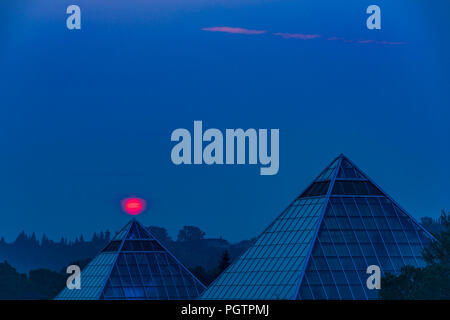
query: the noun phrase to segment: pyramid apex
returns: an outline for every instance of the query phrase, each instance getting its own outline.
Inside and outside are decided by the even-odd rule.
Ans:
[[[191,300],[197,298],[206,288],[176,257],[145,229],[137,219],[133,217],[127,223],[109,243],[82,271],[83,277],[86,281],[80,290],[71,290],[64,288],[55,299],[60,300],[125,300],[129,299],[138,300]],[[179,279],[175,289],[173,280],[164,277],[164,269],[159,267],[165,263],[173,267],[170,272],[174,279]],[[159,279],[156,287],[154,279]],[[130,284],[130,277],[135,280]]]

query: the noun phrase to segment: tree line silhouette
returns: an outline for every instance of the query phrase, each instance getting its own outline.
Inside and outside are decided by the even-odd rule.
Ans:
[[[111,238],[111,234],[108,230],[100,233],[94,233],[90,240],[85,240],[82,235],[71,241],[63,237],[57,242],[49,239],[44,234],[39,241],[35,234],[28,235],[22,231],[14,242],[8,243],[1,237],[0,242],[0,299],[52,299],[64,287],[67,276],[65,272],[67,265],[76,264],[82,268],[107,245]],[[450,250],[450,217],[444,213],[438,221],[425,217],[420,220],[425,228],[437,236],[440,241],[424,253],[428,265],[424,268],[405,267],[403,272],[398,275],[386,275],[382,281],[382,290],[379,295],[385,299],[398,299],[402,297],[425,299],[434,299],[444,294],[448,299],[450,290],[449,254]],[[176,240],[172,239],[165,228],[155,226],[151,226],[147,229],[168,249],[194,273],[207,286],[256,240],[246,240],[233,244],[222,238],[205,238],[205,232],[194,226],[185,226],[178,233]]]
[[[28,235],[22,231],[16,239],[10,243],[6,242],[2,236],[0,240],[0,299],[51,299],[64,287],[67,276],[65,272],[68,265],[75,264],[82,268],[110,242],[112,236],[109,230],[98,233],[94,233],[90,240],[85,240],[82,235],[72,240],[62,238],[58,241],[51,240],[44,234],[39,241],[34,233]],[[253,240],[246,240],[233,244],[222,238],[205,238],[205,232],[194,226],[185,226],[178,233],[176,240],[172,239],[165,228],[155,226],[151,226],[147,229],[169,250],[181,261],[206,285],[215,279],[232,261],[236,257],[249,247]]]

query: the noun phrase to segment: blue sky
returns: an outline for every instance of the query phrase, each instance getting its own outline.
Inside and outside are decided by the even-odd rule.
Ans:
[[[0,235],[11,241],[20,231],[45,233],[52,237],[86,235],[105,229],[118,230],[129,218],[120,211],[120,200],[131,194],[147,199],[148,211],[140,216],[142,223],[164,226],[173,234],[184,225],[198,225],[210,236],[220,236],[235,241],[255,236],[281,212],[335,156],[343,152],[414,216],[438,216],[442,208],[449,208],[450,82],[449,1],[376,1],[382,11],[382,30],[367,30],[365,8],[374,3],[367,1],[203,1],[84,1],[27,0],[22,2],[3,0],[0,6],[0,213]],[[192,128],[194,120],[202,120],[205,128],[280,128],[280,170],[277,176],[259,176],[259,166],[174,166],[170,160],[170,133],[177,128]],[[66,7],[77,3],[82,9],[82,30],[69,32],[65,27]],[[217,27],[264,31],[256,34],[221,32],[203,30]]]

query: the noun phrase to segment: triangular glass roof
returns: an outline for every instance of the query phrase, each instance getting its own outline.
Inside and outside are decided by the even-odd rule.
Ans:
[[[378,265],[383,274],[387,272],[396,273],[405,265],[422,266],[423,262],[421,254],[423,249],[433,238],[427,231],[402,209],[345,156],[340,154],[300,196],[260,235],[252,246],[216,279],[202,295],[202,299],[377,299],[377,291],[368,289],[366,285],[367,276],[366,271],[369,265]]]
[[[337,179],[362,179],[367,180],[364,176],[364,174],[351,164],[348,159],[344,158],[343,157],[341,163],[339,167],[339,171],[337,177]]]
[[[137,223],[133,223],[128,232],[126,239],[139,240],[154,240],[153,236],[151,236],[150,232],[139,224]]]
[[[64,288],[55,299],[60,300],[84,300],[89,299],[122,300],[126,299],[137,300],[148,300],[195,299],[205,289],[204,285],[184,266],[146,229],[134,218],[116,234],[111,241],[81,272],[81,290]]]
[[[124,239],[128,233],[130,227],[133,221],[134,220],[130,220],[112,239],[111,241],[120,241]]]
[[[315,180],[316,181],[318,181],[331,180],[331,179],[334,175],[334,173],[339,162],[339,157],[338,157],[331,162],[329,166],[324,169],[321,173]]]

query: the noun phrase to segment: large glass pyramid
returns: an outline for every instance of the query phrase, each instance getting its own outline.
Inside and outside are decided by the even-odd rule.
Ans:
[[[115,300],[123,299],[140,300],[195,299],[205,289],[204,285],[183,266],[167,249],[163,247],[157,239],[134,218],[118,232],[111,241],[81,272],[81,290],[64,288],[55,299],[62,300],[84,300],[88,299]]]
[[[348,159],[343,155],[339,155],[299,197],[293,201],[257,239],[255,243],[213,282],[209,288],[202,294],[201,299],[377,299],[377,289],[367,289],[367,267],[371,265],[379,265],[382,274],[387,272],[396,273],[405,265],[422,266],[424,262],[421,255],[422,250],[433,238],[430,234],[387,195]]]

